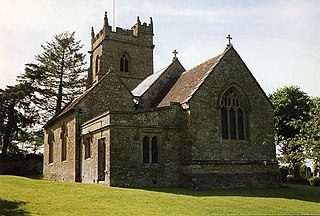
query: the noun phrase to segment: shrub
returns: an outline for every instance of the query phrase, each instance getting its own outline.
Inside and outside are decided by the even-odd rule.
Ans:
[[[320,177],[315,176],[313,177],[312,177],[309,179],[310,185],[316,186],[320,186]]]
[[[293,175],[287,175],[286,180],[288,183],[294,183],[294,179]]]

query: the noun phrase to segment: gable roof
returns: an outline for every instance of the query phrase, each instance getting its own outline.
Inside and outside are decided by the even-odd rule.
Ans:
[[[161,74],[165,72],[167,68],[169,68],[170,65],[166,67],[149,76],[139,84],[136,88],[132,90],[132,94],[135,96],[139,97],[143,95],[152,85],[161,75]]]
[[[163,99],[158,106],[159,107],[165,106],[169,106],[171,102],[176,102],[183,103],[189,101],[194,94],[204,81],[208,75],[212,72],[214,68],[230,48],[227,48],[224,52],[219,55],[212,58],[196,66],[195,67],[184,72],[182,74],[175,84],[168,93]]]
[[[112,74],[116,76],[119,81],[123,84],[124,88],[128,91],[131,96],[133,94],[131,93],[123,82],[113,70],[111,69],[99,80],[93,84],[90,88],[86,89],[80,96],[72,100],[68,103],[45,124],[44,127],[45,128],[56,120],[68,113],[74,111],[75,106],[84,98],[95,88],[105,79]]]

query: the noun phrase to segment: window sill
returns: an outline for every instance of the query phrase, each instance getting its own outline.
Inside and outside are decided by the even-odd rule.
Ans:
[[[159,163],[142,163],[142,167],[147,168],[157,168],[159,165]]]
[[[222,143],[226,143],[239,144],[249,144],[249,141],[245,140],[238,140],[226,139],[222,139]]]

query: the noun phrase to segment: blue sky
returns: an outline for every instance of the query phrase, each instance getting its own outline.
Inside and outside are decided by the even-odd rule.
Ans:
[[[188,69],[220,53],[225,49],[227,42],[226,36],[231,33],[233,45],[267,94],[286,85],[296,85],[311,96],[320,97],[320,53],[320,1],[295,1],[291,0],[281,1],[254,1],[244,0],[240,1],[186,0],[153,0],[116,0],[116,26],[130,28],[136,22],[136,18],[139,14],[141,22],[149,22],[149,18],[153,16],[154,24],[154,41],[155,47],[154,52],[155,70],[159,70],[171,63],[174,48],[179,52],[178,57],[182,64]],[[23,72],[25,63],[35,62],[34,56],[43,52],[40,45],[52,40],[53,35],[68,31],[75,31],[77,39],[82,41],[84,45],[83,53],[90,49],[90,29],[92,25],[96,32],[100,30],[103,24],[104,11],[108,11],[109,23],[113,23],[112,0],[90,0],[0,0],[1,5],[0,10],[0,88],[14,84],[17,75]]]

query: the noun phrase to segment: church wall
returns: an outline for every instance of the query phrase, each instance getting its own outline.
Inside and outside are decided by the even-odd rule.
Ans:
[[[264,182],[257,182],[253,181],[253,187],[257,187],[267,184],[279,183],[275,177],[277,174],[277,166],[275,160],[275,149],[273,141],[273,109],[263,92],[257,84],[254,78],[247,69],[238,56],[233,50],[229,50],[223,58],[193,96],[189,103],[188,118],[188,142],[191,146],[186,163],[183,180],[185,185],[191,185],[190,179],[197,179],[197,175],[200,180],[191,184],[201,187],[207,187],[212,188],[215,184],[224,187],[220,181],[236,170],[240,170],[244,173],[251,173],[251,178],[256,177],[259,181],[269,170],[274,181]],[[222,140],[221,127],[220,98],[225,90],[231,86],[236,86],[243,90],[248,102],[248,114],[245,118],[246,134],[246,140]],[[226,181],[226,187],[241,187],[248,180],[245,174],[239,176],[238,180],[232,186],[232,182]],[[201,178],[201,174],[195,172],[195,170],[205,170],[207,166],[213,165],[218,168],[207,173],[205,173],[209,176]],[[219,164],[226,163],[232,163],[233,170],[226,170]],[[238,161],[243,161],[245,164],[239,164]]]
[[[113,72],[111,72],[105,76],[107,76],[90,91],[77,105],[76,109],[81,108],[80,123],[81,124],[97,116],[110,110],[125,111],[134,110],[133,96],[132,96]]]
[[[93,52],[92,57],[91,55],[92,61],[91,65],[90,70],[92,70],[92,74],[93,82],[97,82],[99,77],[97,74],[106,74],[107,70],[104,66],[103,61],[102,49],[102,45],[98,45]],[[97,62],[97,56],[99,56],[99,60]],[[97,65],[98,62],[98,67]]]
[[[153,187],[178,186],[180,179],[180,160],[179,153],[181,146],[182,132],[179,125],[180,111],[175,107],[174,109],[162,109],[151,112],[142,112],[134,114],[117,113],[111,114],[110,138],[111,142],[110,151],[110,168],[111,176],[110,185],[114,186],[133,187]],[[143,140],[146,135],[151,139],[156,136],[158,140],[158,163],[143,163]]]
[[[44,176],[48,178],[55,179],[61,181],[66,181],[71,182],[75,181],[75,157],[76,153],[75,150],[76,140],[75,133],[76,129],[75,114],[70,114],[57,121],[48,128],[46,130],[44,138]],[[61,128],[63,123],[67,124],[67,129],[68,133],[67,138],[67,153],[66,160],[62,162],[62,149]],[[53,152],[53,163],[49,163],[49,155],[48,134],[48,130],[53,130],[54,135]]]
[[[105,128],[110,125],[110,115],[105,114],[82,125],[81,128],[82,139],[81,140],[81,165],[82,163],[81,170],[81,174],[82,182],[89,183],[102,183],[110,185],[110,180],[109,182],[110,176],[110,129]],[[85,148],[86,150],[85,142],[87,138],[90,138],[90,142],[91,150],[90,149],[91,156],[88,158],[85,157]],[[100,153],[100,162],[99,159],[99,147],[98,147],[100,139],[104,139],[105,150],[103,155],[103,151]],[[103,166],[103,160],[105,166],[102,170],[106,172],[99,172],[99,166]],[[104,181],[98,176],[102,177],[104,174]]]
[[[127,86],[129,90],[133,90],[140,82],[153,73],[153,48],[152,42],[146,42],[147,45],[141,45],[135,41],[132,42],[126,38],[122,39],[123,35],[113,34],[112,39],[110,39],[103,44],[104,55],[102,61],[115,70],[119,75],[123,81]],[[120,72],[120,58],[125,52],[128,56],[129,64],[129,72]]]

